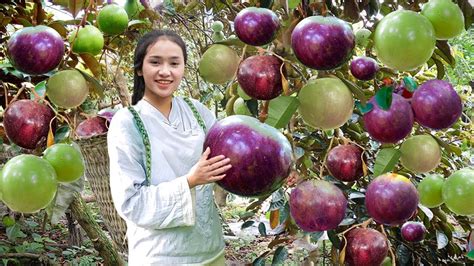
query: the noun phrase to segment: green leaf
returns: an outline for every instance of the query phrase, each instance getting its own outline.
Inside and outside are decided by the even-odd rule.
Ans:
[[[339,72],[336,73],[336,74],[338,78],[342,80],[351,91],[358,100],[364,105],[366,104],[367,100],[367,98],[364,92],[360,87],[348,80],[344,78],[344,76]]]
[[[442,232],[438,230],[436,232],[437,245],[437,249],[442,249],[447,246],[449,241],[448,242],[448,237]]]
[[[474,260],[474,249],[472,249],[467,255],[468,258],[472,260]]]
[[[53,201],[47,206],[46,211],[50,220],[52,224],[57,224],[64,215],[69,206],[74,199],[76,195],[76,193],[80,193],[84,188],[84,184],[85,180],[83,175],[82,177],[75,181],[70,183],[58,183],[58,187],[56,195]]]
[[[83,76],[90,84],[91,85],[90,90],[90,94],[95,97],[98,98],[103,98],[104,96],[104,92],[105,88],[100,84],[98,80],[91,76],[87,73],[82,70],[78,69],[75,69],[79,71],[80,71]]]
[[[148,20],[131,20],[128,24],[128,26],[129,28],[135,26],[140,26],[142,25],[147,26],[151,24]]]
[[[434,216],[433,212],[428,208],[420,204],[419,203],[418,207],[427,217],[430,222]]]
[[[315,242],[315,243],[323,236],[324,232],[325,231],[316,231],[318,232],[313,232],[309,233],[310,239],[310,241]]]
[[[449,64],[453,67],[455,66],[455,60],[451,53],[451,49],[450,46],[446,40],[445,41],[437,40],[436,43],[436,47],[437,47],[434,52],[442,58]]]
[[[253,116],[258,116],[258,101],[255,99],[251,99],[246,101],[245,100],[245,104]]]
[[[100,64],[96,58],[96,57],[88,53],[81,53],[79,55],[84,62],[88,69],[90,69],[93,74],[96,78],[100,78],[101,74],[101,68]]]
[[[68,5],[68,9],[71,13],[73,16],[75,18],[83,7],[85,6],[85,0],[69,0]]]
[[[470,4],[470,0],[459,0],[457,1],[458,5],[462,11],[464,16],[465,28],[466,30],[470,30],[469,29],[474,20],[474,12],[471,2]]]
[[[445,149],[447,153],[458,155],[456,156],[461,156],[462,152],[461,148],[457,146],[450,144],[444,141],[438,137],[432,134],[430,134],[438,143],[439,145]]]
[[[331,242],[333,246],[338,247],[340,246],[340,241],[341,241],[337,235],[337,233],[333,230],[329,230],[328,232],[327,230],[328,237]]]
[[[45,97],[44,96],[46,92],[46,80],[44,80],[35,85],[34,91],[39,95],[37,96],[43,97]],[[36,97],[34,93],[31,93],[30,95],[30,99],[33,100],[35,100],[35,96]]]
[[[10,227],[14,225],[16,224],[14,223],[16,223],[14,219],[9,216],[5,216],[5,218],[4,216],[2,222],[5,227]]]
[[[437,79],[443,79],[443,78],[445,75],[445,69],[444,65],[439,59],[434,56],[432,58],[435,63],[437,71]]]
[[[406,89],[410,92],[414,92],[417,88],[418,86],[415,80],[411,77],[404,77],[403,80],[404,85]]]
[[[26,234],[21,231],[20,227],[16,222],[14,225],[6,228],[6,233],[7,237],[11,242],[15,242],[17,238],[22,238],[26,237]]]
[[[253,221],[247,221],[245,222],[241,225],[241,229],[243,229],[247,228],[251,226],[256,222]]]
[[[401,154],[400,150],[393,148],[386,148],[379,151],[376,158],[374,168],[374,176],[376,177],[385,173],[392,171],[398,162],[401,155]]]
[[[265,122],[267,124],[276,128],[284,128],[289,122],[291,118],[296,111],[299,105],[299,101],[296,97],[288,96],[280,96],[272,100],[271,100],[269,104],[268,117]]]
[[[413,265],[412,258],[412,254],[411,250],[407,248],[404,244],[401,244],[397,246],[396,251],[397,258],[399,258],[398,263],[401,266],[408,266]]]
[[[260,7],[263,8],[271,9],[271,7],[273,4],[273,0],[262,0],[258,1],[260,2]]]
[[[253,261],[252,266],[265,266],[266,259],[264,258],[266,257],[259,257]]]
[[[289,208],[289,204],[287,201],[286,204],[280,209],[279,216],[279,223],[282,224],[288,219],[290,212]]]
[[[392,96],[393,88],[391,87],[383,87],[376,93],[375,98],[377,104],[381,109],[386,110],[390,109],[391,104],[392,100]]]
[[[372,103],[368,103],[364,105],[361,105],[363,104],[359,101],[356,101],[355,103],[356,107],[360,110],[361,114],[363,115],[369,112],[373,109],[373,105]]]
[[[288,253],[287,249],[283,246],[279,246],[275,251],[272,262],[271,266],[272,265],[282,265],[286,259],[288,255]]]
[[[268,244],[268,248],[271,249],[275,246],[279,244],[283,243],[289,240],[288,238],[278,238],[280,239],[275,239]]]
[[[260,222],[258,226],[258,228],[260,235],[261,235],[265,237],[267,236],[266,229],[266,227],[264,223],[262,222]]]
[[[70,129],[69,126],[65,125],[60,127],[55,131],[54,138],[54,142],[57,143],[61,142],[69,136]]]
[[[298,6],[301,2],[301,0],[288,0],[288,8],[293,9],[297,7],[298,7]]]

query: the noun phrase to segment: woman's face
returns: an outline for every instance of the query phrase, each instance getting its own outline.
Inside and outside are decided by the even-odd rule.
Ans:
[[[162,38],[147,48],[147,52],[144,58],[142,69],[143,70],[137,73],[144,78],[145,86],[145,90],[144,97],[152,99],[158,99],[171,98],[174,92],[178,87],[183,77],[185,64],[184,61],[183,51],[179,45],[169,40]]]

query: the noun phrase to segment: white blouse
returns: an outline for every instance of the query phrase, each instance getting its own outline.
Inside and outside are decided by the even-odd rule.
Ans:
[[[203,185],[190,189],[187,182],[187,174],[190,169],[199,159],[202,153],[205,134],[185,101],[180,97],[173,97],[169,119],[145,100],[141,100],[134,107],[142,119],[150,140],[152,157],[151,178],[150,186],[143,185],[145,178],[145,148],[140,134],[128,109],[121,109],[114,115],[108,131],[108,150],[110,161],[110,184],[112,197],[118,213],[125,219],[128,228],[127,233],[129,244],[129,265],[170,265],[199,263],[213,258],[224,250],[224,244],[221,223],[214,202],[212,184]],[[203,105],[196,100],[192,101],[209,129],[216,120],[214,115]]]

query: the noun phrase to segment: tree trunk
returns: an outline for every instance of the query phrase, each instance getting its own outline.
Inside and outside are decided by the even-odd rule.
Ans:
[[[217,204],[220,208],[225,207],[227,202],[226,201],[226,197],[227,199],[228,192],[218,186],[215,186],[214,191],[215,195],[215,199]]]
[[[74,246],[81,246],[83,239],[80,229],[80,227],[76,224],[75,220],[70,212],[70,211],[65,212],[68,223],[69,237],[69,242],[68,240],[69,245]]]
[[[102,230],[93,217],[91,212],[89,208],[83,200],[80,194],[76,193],[74,201],[72,202],[70,206],[73,216],[78,222],[84,230],[98,252],[100,256],[104,259],[104,265],[122,266],[126,265],[124,261],[117,251],[113,246],[111,241]]]

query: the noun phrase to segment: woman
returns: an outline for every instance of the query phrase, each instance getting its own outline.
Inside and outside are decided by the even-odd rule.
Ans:
[[[201,116],[206,128],[210,128],[215,121],[215,117],[204,105],[194,100],[188,103],[182,98],[173,96],[183,78],[187,56],[184,42],[178,35],[169,31],[155,30],[144,35],[137,44],[134,60],[134,86],[132,100],[133,110],[124,108],[116,113],[109,128],[108,137],[108,149],[110,161],[110,185],[114,204],[118,212],[126,220],[129,245],[129,265],[224,265],[224,244],[220,220],[213,199],[212,183],[223,178],[227,170],[231,168],[230,159],[220,156],[209,158],[210,150],[202,151],[205,133],[198,121]],[[149,145],[144,145],[144,138],[143,134],[148,134]],[[147,161],[146,146],[149,146],[151,158]],[[144,130],[139,131],[140,123],[137,119],[142,121]],[[137,114],[137,118],[131,113],[134,109]]]

